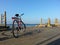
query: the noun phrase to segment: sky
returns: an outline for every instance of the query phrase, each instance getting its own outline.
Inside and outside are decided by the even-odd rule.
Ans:
[[[24,23],[33,24],[39,24],[40,23],[40,19],[43,18],[45,22],[46,22],[49,17],[51,20],[52,20],[56,18],[60,19],[60,0],[0,0],[0,15],[5,13],[3,12],[6,11],[7,13],[7,23],[10,24],[12,23],[12,17],[14,17],[16,13],[20,14],[24,13],[24,16],[23,14],[22,19]]]

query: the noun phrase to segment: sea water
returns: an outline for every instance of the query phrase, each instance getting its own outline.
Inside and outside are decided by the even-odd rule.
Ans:
[[[39,24],[25,24],[27,28],[28,27],[32,27],[37,25]],[[12,28],[12,24],[7,24],[7,27],[8,25],[11,29]]]

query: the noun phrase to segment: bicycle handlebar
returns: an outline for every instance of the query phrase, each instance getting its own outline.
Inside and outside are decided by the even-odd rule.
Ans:
[[[14,16],[20,17],[24,15],[24,13],[20,14],[22,15],[17,14]]]
[[[20,16],[20,17],[24,15],[24,14],[23,12]]]

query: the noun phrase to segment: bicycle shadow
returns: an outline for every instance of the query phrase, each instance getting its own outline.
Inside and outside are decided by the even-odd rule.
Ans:
[[[20,34],[20,38],[22,36],[29,36],[34,35],[41,32],[40,30],[34,30],[27,32],[21,35]]]
[[[0,41],[2,41],[7,40],[13,38],[11,37],[2,37],[1,39],[0,37]]]
[[[0,35],[4,37],[0,37],[0,41],[9,40],[7,39],[15,38],[13,36],[6,34],[2,34]]]
[[[42,31],[38,30],[32,30],[34,31],[30,31],[23,34],[18,37],[20,37],[25,36],[29,36],[37,34],[35,33],[40,33]],[[0,38],[0,41],[9,40],[7,39],[15,38],[13,36],[6,34],[4,34],[4,37]]]

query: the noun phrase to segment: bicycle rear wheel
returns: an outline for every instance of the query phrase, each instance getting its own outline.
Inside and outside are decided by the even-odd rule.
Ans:
[[[12,28],[12,32],[14,37],[17,38],[19,37],[19,32],[18,25],[18,21],[14,20],[13,23]]]
[[[27,31],[26,30],[26,25],[21,21],[20,23],[22,24],[17,25],[19,26],[20,25],[19,30],[23,32]]]

